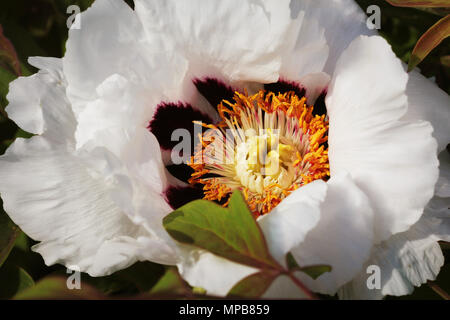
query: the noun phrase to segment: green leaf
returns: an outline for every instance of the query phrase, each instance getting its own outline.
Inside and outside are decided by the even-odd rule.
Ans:
[[[418,41],[412,53],[408,66],[408,70],[410,71],[416,67],[426,56],[446,38],[450,36],[450,15],[449,15],[441,19],[428,30],[422,36]]]
[[[388,2],[392,5],[394,6],[405,7],[450,7],[450,4],[448,0],[385,0]]]
[[[34,281],[30,275],[23,269],[19,267],[18,266],[19,272],[19,285],[18,292],[20,292],[35,285]]]
[[[288,269],[288,270],[301,269],[301,268],[297,263],[295,259],[292,254],[293,253],[288,252],[286,256],[286,262]]]
[[[28,238],[25,233],[24,234],[21,230],[15,241],[14,248],[27,252],[29,251],[29,247]]]
[[[332,270],[332,267],[328,265],[311,265],[313,266],[308,266],[300,268],[300,272],[301,271],[305,273],[309,276],[314,279],[316,279],[324,273],[333,271]]]
[[[326,272],[331,272],[332,268],[331,266],[327,265],[315,265],[303,267],[300,267],[295,259],[291,253],[289,252],[286,256],[286,262],[289,271],[300,271],[305,273],[309,276],[314,279],[316,279],[321,275]]]
[[[50,276],[40,281],[34,286],[25,290],[14,296],[14,299],[19,300],[50,300],[54,299],[63,300],[78,300],[101,299],[106,298],[101,293],[91,286],[85,283],[81,283],[81,289],[75,289],[71,290],[67,288],[67,279],[61,276]]]
[[[15,138],[23,138],[28,139],[35,135],[34,134],[27,132],[20,128],[19,128],[16,133]]]
[[[238,298],[236,297],[245,298],[258,298],[262,296],[267,290],[274,280],[278,277],[279,273],[275,272],[262,271],[248,276],[237,283],[228,293],[227,297],[232,298]]]
[[[228,208],[224,208],[212,202],[204,200],[197,200],[187,204],[165,217],[163,221],[164,226],[169,234],[175,239],[180,242],[198,247],[235,262],[262,269],[269,268],[279,268],[278,263],[273,259],[268,250],[267,245],[261,230],[249,210],[240,192],[236,190],[232,196]]]
[[[192,290],[193,293],[197,295],[205,295],[207,293],[206,289],[199,287],[193,287]]]
[[[172,295],[186,295],[190,294],[192,290],[191,290],[187,284],[181,277],[176,269],[177,268],[169,268],[163,276],[150,291],[150,295],[163,295],[167,294]]]
[[[14,265],[8,263],[3,266],[0,270],[0,299],[8,299],[28,288],[32,287],[34,284],[32,277],[23,269]]]
[[[4,211],[0,209],[0,268],[6,260],[9,254],[14,246],[15,241],[21,232],[19,228],[12,222]],[[0,204],[1,206],[1,201]]]

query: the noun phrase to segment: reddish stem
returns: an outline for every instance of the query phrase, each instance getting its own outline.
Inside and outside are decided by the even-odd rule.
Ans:
[[[318,300],[319,298],[311,291],[296,277],[290,272],[288,271],[283,272],[293,281],[295,285],[301,289],[308,297],[309,299],[314,300]]]
[[[442,298],[445,300],[450,300],[450,295],[437,285],[436,283],[428,281],[430,282],[427,283],[430,288]]]

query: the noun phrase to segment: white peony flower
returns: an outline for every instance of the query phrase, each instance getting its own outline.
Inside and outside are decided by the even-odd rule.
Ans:
[[[353,0],[314,0],[214,1],[136,0],[134,11],[121,0],[97,0],[81,17],[81,29],[70,30],[65,58],[31,58],[29,62],[41,70],[35,75],[15,81],[10,85],[8,115],[23,129],[36,135],[28,140],[18,139],[0,159],[0,190],[6,212],[31,237],[40,243],[33,248],[50,264],[76,265],[93,276],[107,275],[140,260],[177,265],[183,277],[192,285],[205,288],[210,294],[225,295],[235,284],[257,270],[222,258],[202,250],[176,244],[162,227],[162,217],[189,201],[200,198],[225,201],[233,188],[242,190],[263,231],[272,254],[281,264],[289,251],[301,265],[330,264],[334,269],[314,280],[300,273],[296,276],[314,291],[349,298],[380,298],[385,295],[403,295],[437,275],[444,260],[437,240],[450,241],[449,200],[449,160],[445,148],[449,140],[449,96],[415,70],[408,75],[386,41],[367,28],[364,14]],[[178,153],[177,129],[186,129],[194,138],[197,128],[192,121],[200,121],[214,132],[233,128],[235,154],[226,165],[204,164],[177,164],[172,161]],[[251,160],[260,154],[259,142],[271,142],[276,129],[279,136],[278,152],[263,156],[281,166],[276,171]],[[288,278],[278,278],[265,294],[269,297],[298,297],[303,295]],[[368,290],[366,267],[377,264],[381,270],[381,289]],[[207,148],[209,135],[205,133],[197,151]],[[245,137],[240,133],[251,128],[256,133]],[[440,159],[441,173],[438,181],[438,153],[442,151]]]

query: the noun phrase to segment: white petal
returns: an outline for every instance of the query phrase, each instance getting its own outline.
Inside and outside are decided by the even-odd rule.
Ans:
[[[65,73],[68,80],[68,95],[75,109],[79,108],[80,100],[87,100],[95,98],[95,89],[103,80],[120,69],[121,65],[129,69],[137,67],[138,61],[133,65],[129,64],[133,59],[135,43],[140,37],[140,25],[131,8],[124,1],[108,0],[96,1],[90,8],[81,14],[81,29],[69,29],[69,38],[66,44],[66,54],[63,60]],[[124,60],[128,62],[124,64]]]
[[[220,257],[203,250],[194,249],[186,247],[183,251],[183,262],[178,265],[179,271],[182,276],[191,286],[204,288],[210,295],[225,296],[234,285],[244,278],[258,271],[257,269],[245,266]]]
[[[41,70],[44,70],[50,74],[54,79],[58,79],[60,82],[65,84],[66,81],[63,72],[62,59],[58,58],[46,57],[41,57],[36,56],[32,57],[28,57],[28,63],[33,66]]]
[[[125,268],[131,265],[133,261],[154,261],[152,262],[168,265],[176,264],[175,263],[173,247],[171,246],[164,240],[159,239],[155,237],[150,237],[143,231],[144,236],[125,236],[117,237],[105,241],[99,249],[94,261],[93,274],[102,275],[106,275]],[[111,268],[110,269],[110,265],[115,267]],[[32,249],[39,252],[39,250]]]
[[[153,83],[137,83],[130,80],[119,74],[113,74],[100,83],[96,89],[96,97],[91,100],[84,103],[83,109],[78,111],[77,115],[78,125],[76,134],[77,148],[81,148],[87,141],[96,140],[99,133],[106,130],[118,130],[119,127],[129,132],[138,129],[145,129],[146,131],[150,121],[153,117],[157,106],[163,101],[177,101],[183,92],[182,88],[171,89],[171,87],[181,87],[181,80],[176,76],[177,72],[171,68],[163,68],[165,73],[164,79],[155,72],[151,72],[154,77]],[[176,61],[171,60],[171,66],[177,66]],[[178,80],[170,77],[175,76]],[[170,86],[166,85],[170,82]]]
[[[447,200],[446,214],[446,218],[434,218],[428,208],[423,217],[410,230],[393,236],[389,239],[374,247],[371,258],[366,264],[362,272],[349,283],[342,288],[339,293],[340,297],[346,299],[380,299],[386,295],[392,295],[397,296],[411,294],[415,286],[419,286],[429,280],[435,280],[444,261],[441,249],[437,241],[442,240],[448,241],[450,237],[450,214]],[[369,290],[366,284],[368,278],[371,274],[366,273],[366,268],[371,265],[375,265],[380,268],[381,282],[381,289],[375,289]]]
[[[86,103],[85,108],[78,115],[78,119],[79,124],[76,132],[77,148],[81,148],[88,140],[95,139],[98,133],[111,127],[131,127],[134,121],[134,128],[138,125],[138,120],[145,121],[144,116],[140,119],[135,119],[140,117],[139,112],[135,109],[132,111],[130,107],[134,99],[129,96],[133,94],[131,88],[132,86],[127,79],[117,74],[115,74],[106,79],[104,82],[97,87],[98,99]]]
[[[39,81],[38,77],[43,75],[35,74],[34,76],[26,78],[25,77],[21,77],[10,83],[9,92],[7,98],[10,102],[6,110],[10,119],[12,119],[15,123],[26,131],[38,134],[42,133],[44,124],[42,112],[39,97],[33,97],[31,94],[41,91],[40,89],[46,86],[45,81]],[[41,87],[37,87],[38,84]]]
[[[102,182],[91,177],[79,160],[62,149],[52,147],[44,137],[34,137],[29,140],[18,139],[0,160],[0,188],[5,210],[19,227],[33,239],[41,242],[36,248],[48,265],[59,263],[78,266],[81,270],[95,276],[108,274],[134,263],[138,258],[130,248],[131,240],[127,241],[128,245],[119,245],[124,237],[133,238],[133,247],[141,246],[137,238],[148,235],[146,231],[135,225],[117,208],[108,195],[108,190]],[[106,260],[104,250],[116,253]],[[123,257],[117,259],[118,254]]]
[[[300,26],[300,29],[293,44],[292,48],[287,48],[281,53],[283,57],[280,74],[283,79],[287,79],[294,81],[311,73],[316,73],[322,71],[328,58],[329,48],[324,34],[325,30],[319,23],[319,21],[311,18],[303,11],[298,14],[296,19],[291,22],[295,26]]]
[[[157,238],[176,251],[176,246],[174,242],[164,229],[162,223],[162,218],[173,210],[165,200],[164,193],[167,186],[167,180],[159,149],[159,145],[155,137],[147,130],[142,128],[132,131],[128,131],[118,128],[112,128],[98,133],[94,140],[88,142],[82,150],[86,152],[85,159],[97,172],[100,176],[111,184],[110,193],[114,203],[137,225],[143,226],[152,236]],[[163,264],[172,264],[176,262],[176,257],[172,256],[165,260]]]
[[[167,81],[175,86],[180,86],[175,77],[182,79],[186,71],[186,63],[175,57],[175,53],[165,52],[163,46],[157,44],[158,40],[148,43],[140,22],[135,13],[124,1],[116,0],[97,0],[90,8],[81,14],[81,28],[69,30],[69,38],[66,45],[67,50],[63,59],[64,69],[68,82],[67,92],[76,114],[83,110],[86,103],[97,98],[97,87],[112,75],[117,74],[152,91],[148,96],[163,94],[160,89]],[[169,41],[164,35],[159,34],[160,40]],[[150,99],[147,104],[151,107],[154,101]]]
[[[41,242],[33,248],[43,256],[47,264],[61,263],[69,266],[76,265],[82,270],[94,275],[105,275],[126,267],[138,260],[145,259],[162,263],[174,263],[174,252],[170,242],[145,229],[134,224],[110,198],[112,186],[107,184],[108,176],[102,176],[99,172],[101,167],[107,168],[112,167],[111,159],[93,149],[89,150],[85,149],[75,152],[74,134],[77,123],[65,94],[66,84],[59,59],[33,58],[29,62],[44,69],[34,76],[17,80],[13,85],[18,91],[27,92],[30,98],[28,102],[20,95],[12,94],[9,110],[18,110],[15,114],[26,119],[26,112],[38,102],[41,104],[41,118],[37,118],[42,125],[41,135],[28,140],[18,139],[0,159],[0,189],[5,209],[14,221],[32,238]],[[102,138],[100,133],[98,142],[113,149],[111,138],[115,139],[115,145],[134,155],[133,162],[125,157],[115,161],[126,163],[132,172],[145,172],[142,179],[150,184],[151,179],[157,172],[151,165],[149,153],[155,155],[153,151],[139,146],[147,140],[125,134],[121,137],[111,136],[107,139]],[[125,138],[134,138],[133,143],[120,144]],[[142,128],[151,139],[151,133]],[[160,186],[164,181],[159,177]]]
[[[352,0],[292,0],[291,5],[292,14],[295,18],[301,11],[305,12],[305,17],[307,17],[312,21],[316,20],[324,31],[324,35],[329,49],[328,59],[323,70],[317,70],[332,74],[334,70],[336,62],[342,53],[354,39],[361,35],[373,35],[377,32],[367,28],[366,21],[366,16],[356,2]]]
[[[283,262],[287,253],[302,242],[309,231],[316,226],[320,218],[320,204],[324,201],[327,190],[327,184],[321,180],[317,180],[293,192],[268,214],[261,217],[257,220],[264,234],[270,251],[274,258],[281,262]]]
[[[317,292],[334,295],[339,287],[352,279],[361,269],[364,263],[369,257],[373,242],[373,213],[366,195],[357,187],[348,175],[344,175],[337,177],[332,177],[328,182],[328,188],[325,200],[321,205],[321,217],[316,227],[307,234],[305,240],[296,248],[292,252],[295,259],[302,266],[325,264],[332,266],[332,272],[323,273],[316,281],[303,274],[300,277],[307,287]]]
[[[65,80],[62,75],[62,65],[60,59],[50,58],[41,58],[35,57],[30,59],[30,63],[43,68],[37,73],[29,77],[21,77],[12,82],[7,97],[9,104],[6,110],[10,118],[18,124],[24,130],[36,134],[41,134],[48,130],[55,140],[64,141],[71,137],[75,128],[76,122],[74,118],[70,107],[65,96]]]
[[[331,176],[348,171],[356,183],[368,196],[375,211],[375,238],[377,242],[388,238],[393,234],[406,230],[419,219],[427,202],[431,199],[438,176],[438,163],[436,155],[437,144],[431,134],[432,128],[428,122],[408,122],[398,120],[407,112],[407,102],[405,92],[407,76],[398,60],[385,40],[378,36],[357,38],[343,54],[338,62],[334,76],[328,92],[326,103],[330,121],[329,138],[329,157]]]
[[[239,81],[276,82],[279,76],[279,71],[282,61],[281,53],[285,52],[294,45],[300,24],[296,23],[292,24],[290,16],[289,1],[285,0],[280,1],[244,2],[236,0],[222,1],[193,0],[188,2],[171,0],[157,1],[146,1],[138,0],[135,9],[144,27],[148,37],[152,38],[157,34],[164,34],[170,41],[174,40],[176,50],[190,61],[190,73],[197,77],[212,75],[225,78],[229,81]]]
[[[164,264],[175,264],[178,260],[177,253],[177,246],[173,239],[168,234],[165,230],[162,223],[162,219],[173,210],[166,201],[162,194],[156,192],[136,179],[130,179],[129,176],[124,175],[120,176],[116,176],[117,187],[111,191],[111,195],[115,204],[136,224],[145,227],[148,232],[155,238],[164,243],[166,247],[170,247],[173,255],[165,257]],[[159,259],[162,260],[161,256]]]
[[[430,122],[434,127],[433,136],[437,139],[439,146],[439,151],[442,151],[450,142],[450,99],[449,95],[442,90],[432,81],[426,78],[417,70],[414,70],[408,73],[409,77],[406,92],[408,99],[408,111],[403,119],[408,121],[415,120],[425,120]]]

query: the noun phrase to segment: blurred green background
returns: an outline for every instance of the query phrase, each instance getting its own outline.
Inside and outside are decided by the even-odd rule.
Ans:
[[[28,56],[44,56],[63,57],[68,32],[66,22],[69,16],[66,12],[68,6],[76,4],[84,11],[94,0],[17,0],[0,2],[0,24],[3,28],[5,36],[13,43],[22,65],[22,75],[29,75],[37,71],[27,63]],[[35,243],[25,235],[12,223],[4,212],[0,211],[0,299],[11,298],[40,280],[49,278],[54,280],[41,283],[34,292],[28,293],[28,297],[40,297],[51,296],[59,293],[63,297],[66,293],[60,286],[58,275],[67,278],[66,269],[61,266],[46,267],[40,255],[33,253],[29,248]],[[138,263],[128,269],[118,272],[112,276],[100,278],[92,278],[85,274],[81,276],[85,288],[77,297],[97,298],[104,295],[123,296],[133,296],[152,291],[167,290],[183,294],[190,290],[177,276],[173,269],[150,263]],[[449,11],[441,9],[427,10],[394,7],[381,0],[359,0],[358,2],[365,12],[369,5],[375,4],[380,6],[382,15],[380,33],[389,41],[398,57],[407,63],[416,42],[424,32]],[[435,77],[437,84],[448,93],[450,92],[450,39],[445,39],[419,66],[423,74],[429,77]],[[5,69],[0,68],[0,154],[2,154],[15,138],[29,136],[8,119],[4,111],[7,104],[6,97],[8,85],[16,76]],[[446,259],[446,263],[435,283],[446,292],[450,292],[449,244],[442,244]],[[405,296],[400,299],[442,299],[429,285],[423,285],[410,296]],[[133,1],[127,1],[131,6]],[[391,297],[387,299],[399,299]]]

